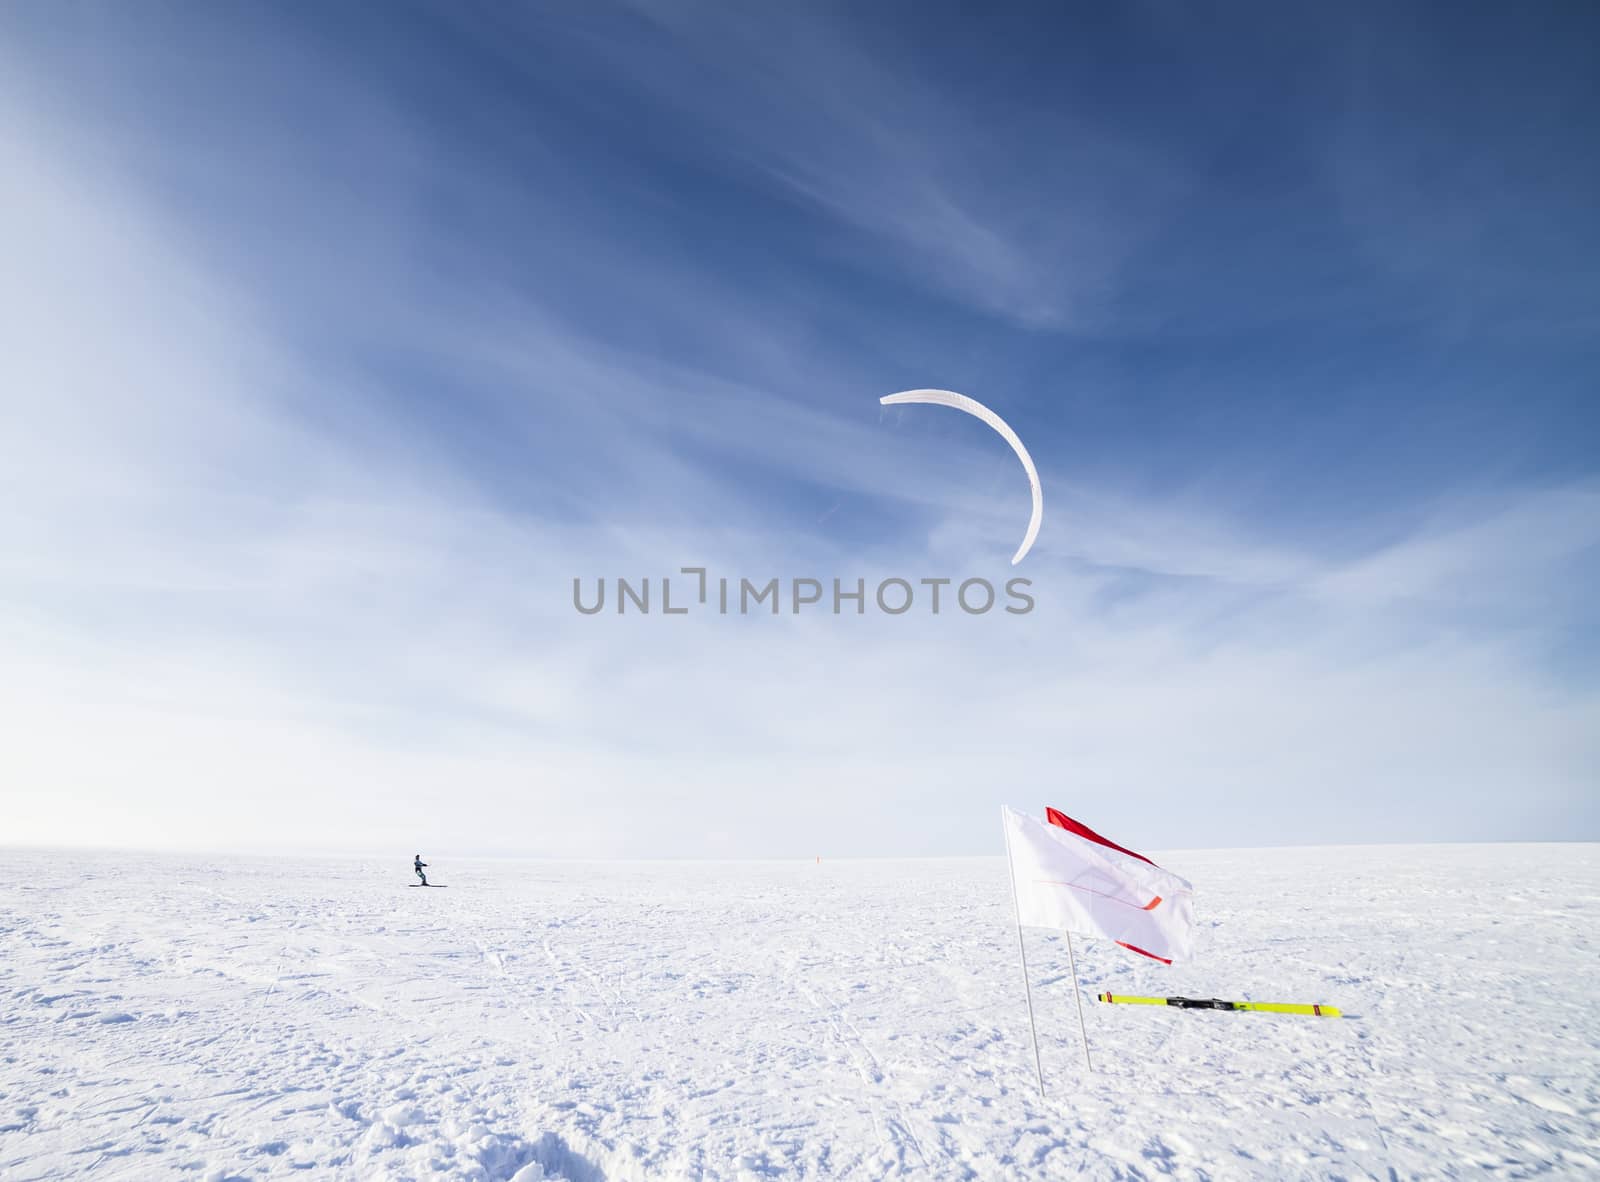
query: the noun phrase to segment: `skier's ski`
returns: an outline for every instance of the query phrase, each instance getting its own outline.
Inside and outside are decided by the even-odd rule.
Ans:
[[[1210,999],[1195,999],[1179,997],[1149,997],[1101,993],[1096,996],[1103,1002],[1117,1004],[1161,1005],[1182,1008],[1210,1009],[1240,1011],[1254,1011],[1311,1015],[1334,1018],[1341,1017],[1341,1011],[1333,1006],[1314,1004],[1272,1003]]]
[[[410,888],[422,888],[447,889],[447,884],[427,883],[411,883],[406,885]]]

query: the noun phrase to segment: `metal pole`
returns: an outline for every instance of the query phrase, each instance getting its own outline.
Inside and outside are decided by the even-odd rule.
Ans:
[[[1089,1047],[1084,1019],[1079,983],[1070,931],[1067,931],[1067,942],[1069,953],[1069,961],[1072,971],[1074,991],[1080,1025],[1080,1032],[1085,1058],[1086,1066],[1091,1073],[1094,1071],[1090,1057]]]
[[[1020,962],[1025,991],[1031,1035],[1041,1098],[1045,1096],[1044,1079],[1035,1023],[1020,915],[1020,903],[1017,895],[1014,868],[1012,859],[1009,826],[1005,808],[1002,806],[1002,824],[1006,842],[1008,869],[1013,888],[1014,915],[1016,919]]]

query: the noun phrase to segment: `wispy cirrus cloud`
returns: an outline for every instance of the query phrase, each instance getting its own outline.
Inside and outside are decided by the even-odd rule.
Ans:
[[[1051,151],[1022,153],[993,119],[1016,117],[973,108],[974,77],[957,69],[929,75],[908,68],[894,38],[871,40],[846,9],[817,13],[768,11],[731,14],[712,6],[638,6],[634,36],[581,38],[577,47],[686,134],[704,138],[709,156],[829,215],[854,235],[837,238],[828,248],[841,261],[872,268],[888,265],[917,282],[934,284],[947,298],[1034,326],[1101,328],[1109,314],[1119,266],[1152,236],[1192,181],[1169,160],[1126,136],[1117,137],[1070,110],[1053,110],[1044,129]]]
[[[878,395],[943,377],[901,374],[875,347],[826,335],[804,249],[779,251],[795,283],[701,263],[660,225],[595,221],[554,178],[546,189],[437,129],[437,116],[273,27],[252,52],[293,64],[307,113],[338,109],[329,129],[286,116],[270,64],[230,118],[262,132],[250,149],[179,136],[111,83],[78,92],[11,52],[0,88],[0,246],[14,265],[0,272],[0,636],[8,836],[25,841],[296,847],[446,846],[563,853],[777,854],[972,851],[997,802],[1093,797],[1103,825],[1162,844],[1559,836],[1594,826],[1595,687],[1548,660],[1587,618],[1568,587],[1595,552],[1594,486],[1568,477],[1438,496],[1430,512],[1361,515],[1344,531],[1293,531],[1194,486],[1141,484],[1146,456],[1125,448],[1086,471],[1055,444],[1082,426],[1020,396],[1013,416],[1045,475],[1046,528],[1025,567],[1041,603],[1031,617],[580,617],[570,607],[572,577],[671,575],[682,562],[751,577],[1004,574],[1028,507],[1016,460],[978,424],[878,410]],[[1080,224],[1039,230],[1038,200],[965,175],[973,160],[995,164],[961,103],[802,18],[786,39],[733,25],[708,30],[676,11],[639,18],[647,37],[588,45],[584,70],[706,135],[712,161],[795,195],[874,244],[867,267],[1040,329],[1092,323],[1095,281],[1144,222],[1144,206],[1106,214],[1104,261],[1058,283]],[[558,130],[535,122],[523,144],[535,178],[570,158]],[[1143,174],[1138,160],[1090,195],[1083,227]],[[678,87],[681,70],[721,68],[722,87]],[[959,350],[929,331],[927,354],[959,374]],[[1220,485],[1254,454],[1244,446],[1212,460]]]

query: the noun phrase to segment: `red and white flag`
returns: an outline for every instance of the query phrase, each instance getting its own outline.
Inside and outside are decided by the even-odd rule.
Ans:
[[[1168,963],[1192,958],[1195,934],[1191,884],[1142,855],[1118,845],[1055,809],[1046,809],[1049,824],[1005,807],[1003,816],[1020,925],[1058,929],[1085,935],[1106,937],[1135,952]]]

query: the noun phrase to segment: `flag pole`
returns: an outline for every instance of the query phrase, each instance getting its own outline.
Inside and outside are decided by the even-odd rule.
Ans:
[[[1067,943],[1073,979],[1074,993],[1080,1025],[1080,1030],[1086,1066],[1089,1072],[1093,1073],[1094,1069],[1092,1065],[1082,1007],[1081,995],[1070,930],[1067,933]]]
[[[1035,1023],[1020,915],[1020,903],[1017,895],[1014,868],[1011,852],[1010,829],[1006,815],[1006,809],[1002,805],[1002,826],[1006,841],[1008,872],[1013,888],[1013,900],[1022,975],[1025,991],[1032,1043],[1041,1098],[1045,1097],[1044,1079]],[[1081,1019],[1081,1002],[1080,998],[1080,1023]]]

